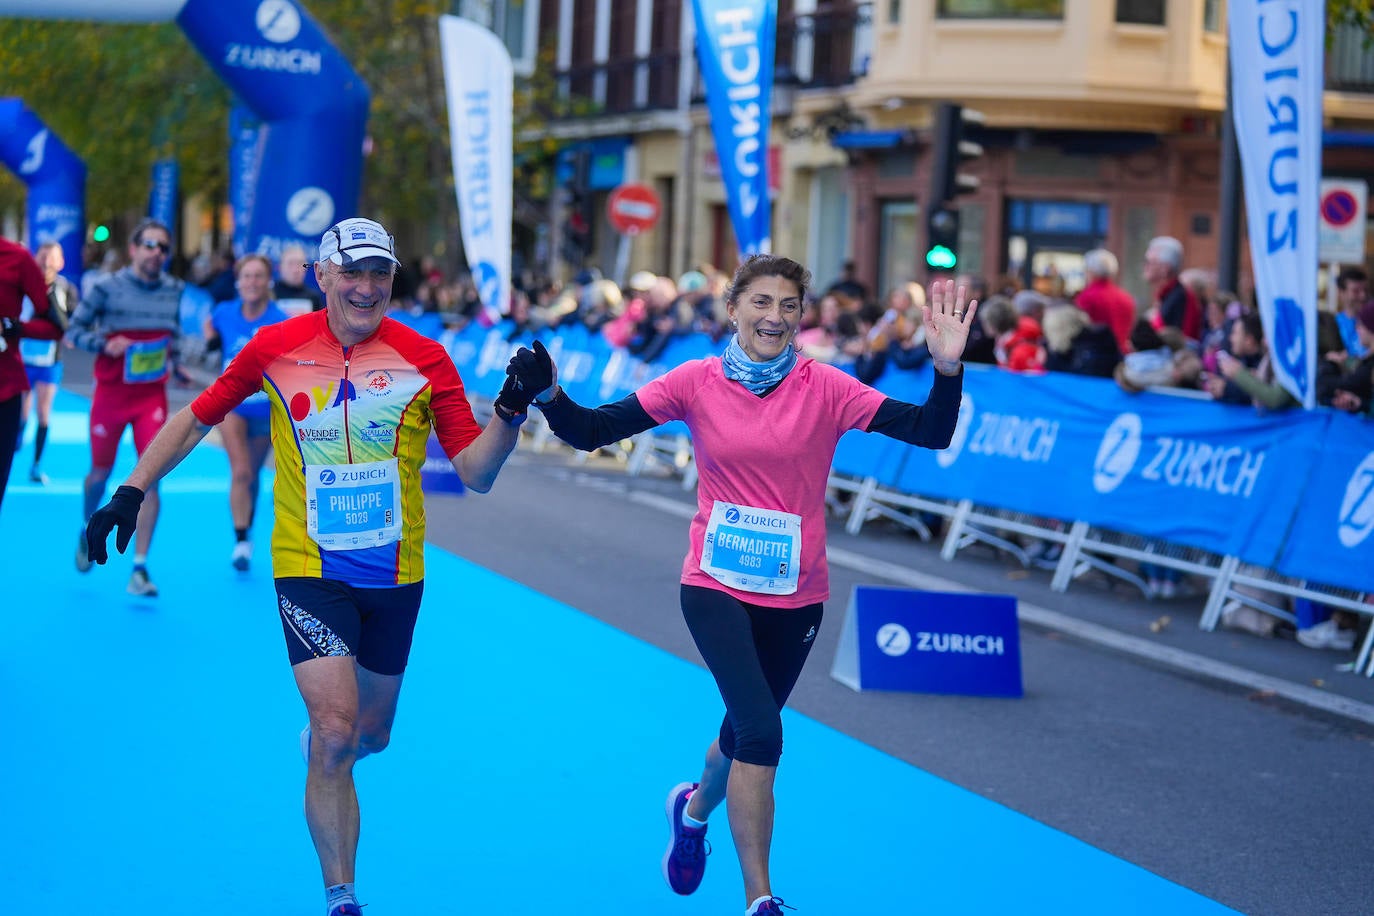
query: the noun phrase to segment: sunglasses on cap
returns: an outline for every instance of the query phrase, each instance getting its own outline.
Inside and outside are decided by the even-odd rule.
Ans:
[[[150,239],[144,239],[136,243],[144,249],[153,250],[155,249],[166,255],[170,250],[170,245],[166,242],[158,241]]]

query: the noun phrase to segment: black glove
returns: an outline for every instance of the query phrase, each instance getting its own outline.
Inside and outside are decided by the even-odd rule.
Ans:
[[[12,343],[16,341],[23,336],[23,329],[21,323],[9,317],[0,318],[0,337],[3,337],[7,342]]]
[[[120,554],[124,553],[135,530],[139,510],[145,496],[144,491],[132,486],[123,485],[118,487],[110,501],[96,511],[89,519],[86,530],[86,536],[89,559],[97,564],[104,564],[108,559],[106,540],[110,531],[117,527],[116,546]]]
[[[507,369],[507,378],[495,402],[513,414],[525,413],[535,397],[553,385],[553,362],[542,342],[535,340],[532,349],[521,347],[511,359]]]

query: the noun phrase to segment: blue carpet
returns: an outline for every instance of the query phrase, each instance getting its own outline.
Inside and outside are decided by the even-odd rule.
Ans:
[[[304,770],[296,740],[305,716],[288,667],[267,564],[268,493],[259,514],[259,565],[246,575],[231,570],[226,459],[218,449],[202,445],[164,483],[163,513],[149,565],[162,597],[136,600],[123,592],[131,564],[126,554],[82,577],[71,566],[86,462],[83,401],[63,393],[45,466],[53,482],[45,489],[27,484],[29,448],[19,458],[0,521],[9,552],[0,675],[7,738],[1,758],[0,898],[7,913],[37,914],[319,914],[322,909],[317,866],[301,812]],[[706,672],[559,603],[431,546],[426,597],[391,749],[357,768],[363,823],[358,886],[369,916],[432,914],[740,914],[742,889],[723,809],[713,823],[711,868],[700,892],[676,898],[658,876],[666,837],[662,801],[672,783],[695,777],[720,715],[719,699]],[[1216,914],[1231,910],[796,714],[787,713],[788,753],[779,774],[773,887],[805,916],[893,913]],[[124,448],[113,480],[122,480],[133,459]],[[446,499],[431,510],[463,512],[462,501]]]

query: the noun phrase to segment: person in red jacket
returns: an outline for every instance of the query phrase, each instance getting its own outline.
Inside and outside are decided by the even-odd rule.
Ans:
[[[62,337],[63,329],[52,316],[55,311],[49,305],[47,284],[42,270],[27,249],[16,243],[0,237],[0,504],[2,504],[16,446],[23,393],[30,389],[18,342],[24,337],[56,341]],[[26,296],[32,301],[35,317],[28,321],[20,321],[22,305]]]
[[[1115,255],[1107,249],[1099,248],[1087,252],[1084,257],[1084,269],[1088,283],[1075,299],[1075,304],[1086,313],[1093,324],[1105,325],[1112,330],[1122,354],[1131,352],[1130,335],[1136,319],[1136,304],[1130,293],[1116,283],[1120,264]]]

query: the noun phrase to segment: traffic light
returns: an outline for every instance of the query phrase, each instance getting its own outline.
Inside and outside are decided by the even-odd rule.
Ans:
[[[961,195],[976,192],[980,183],[977,177],[961,172],[961,165],[983,156],[983,147],[969,137],[971,127],[985,123],[981,112],[948,102],[942,102],[936,108],[931,148],[930,184],[926,209],[927,247],[926,262],[930,269],[952,271],[958,266],[959,213],[956,199]]]
[[[590,184],[591,150],[581,147],[570,154],[571,174],[564,189],[564,212],[562,254],[565,261],[580,266],[592,251],[594,210]]]
[[[110,231],[106,225],[100,224],[95,227],[92,234],[92,238],[94,242],[101,243],[106,242],[110,237]]]

